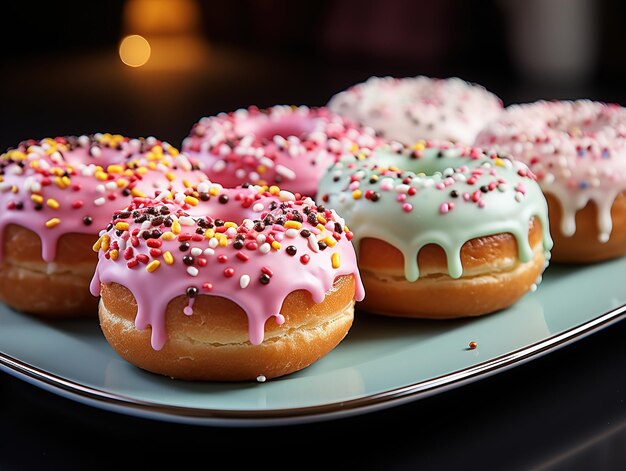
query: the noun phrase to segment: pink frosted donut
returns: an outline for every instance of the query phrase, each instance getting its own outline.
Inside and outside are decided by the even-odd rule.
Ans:
[[[155,190],[183,189],[206,179],[205,175],[194,167],[186,157],[169,144],[155,138],[133,139],[119,135],[96,134],[25,141],[0,156],[0,299],[16,309],[46,316],[64,317],[96,314],[96,306],[88,288],[96,261],[91,249],[101,229],[106,227],[114,210],[127,205],[135,197],[153,194]]]
[[[432,78],[424,76],[398,78],[388,77],[370,77],[367,81],[355,85],[333,96],[328,103],[329,110],[374,129],[383,137],[410,145],[420,140],[442,140],[465,144],[471,144],[477,134],[484,125],[499,114],[502,109],[502,102],[496,95],[477,84],[473,84],[456,77],[448,78]]]
[[[258,186],[223,189],[221,185],[204,182],[192,190],[176,194],[174,198],[137,198],[126,208],[115,213],[108,230],[103,232],[95,246],[99,260],[92,283],[92,294],[101,295],[100,322],[107,340],[122,357],[138,367],[175,378],[194,380],[253,380],[258,377],[271,378],[302,369],[332,350],[345,336],[352,324],[354,302],[364,297],[349,230],[335,212],[316,205],[311,198],[299,199],[291,192],[274,189],[271,193]]]
[[[209,179],[230,188],[242,184],[279,185],[282,189],[314,197],[319,179],[329,165],[333,163],[343,154],[360,147],[367,149],[373,148],[378,141],[373,130],[358,126],[322,108],[299,107],[279,105],[264,109],[260,109],[254,106],[236,111],[203,118],[193,125],[190,134],[182,143],[183,151],[200,162]]]
[[[511,105],[476,137],[477,145],[509,153],[526,163],[535,174],[548,200],[551,231],[554,239],[553,260],[567,262],[590,262],[616,257],[626,253],[626,109],[616,104],[609,104],[582,99],[574,101],[548,101]]]

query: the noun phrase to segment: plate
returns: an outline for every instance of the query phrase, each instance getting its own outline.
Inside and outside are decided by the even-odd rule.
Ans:
[[[356,312],[354,326],[342,343],[322,359],[302,371],[266,382],[226,383],[197,383],[174,380],[140,370],[118,357],[105,341],[96,319],[46,322],[0,306],[0,369],[60,395],[107,410],[165,421],[221,426],[243,426],[303,423],[366,413],[420,399],[499,372],[556,349],[616,322],[626,316],[626,257],[588,266],[549,266],[537,290],[526,295],[512,307],[491,315],[472,319],[441,321],[396,319]],[[477,348],[469,349],[469,342],[476,342]]]

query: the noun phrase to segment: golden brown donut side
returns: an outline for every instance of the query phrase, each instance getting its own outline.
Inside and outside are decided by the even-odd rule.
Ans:
[[[404,275],[404,264],[403,257],[399,250],[384,241],[368,238],[362,240],[359,251],[359,265],[367,297],[356,307],[364,310],[390,316],[441,319],[474,316],[495,312],[513,304],[532,288],[543,271],[545,263],[541,225],[537,218],[531,221],[529,229],[529,241],[533,251],[533,259],[526,263],[519,263],[517,242],[511,234],[505,233],[472,239],[465,243],[460,251],[464,274],[460,279],[453,279],[447,273],[446,255],[441,247],[431,244],[424,247],[418,254],[418,263],[421,278],[414,282],[407,281]]]
[[[40,239],[33,231],[10,223],[5,229],[3,237],[3,260],[0,264],[0,300],[15,309],[47,318],[82,317],[95,317],[97,313],[97,299],[92,296],[89,290],[89,284],[98,259],[91,248],[95,240],[94,235],[70,233],[62,236],[58,242],[56,258],[53,263],[47,263],[41,258],[42,248]]]
[[[186,380],[239,381],[255,379],[261,374],[269,379],[297,371],[313,363],[336,347],[347,334],[353,322],[355,282],[354,276],[339,276],[321,304],[315,303],[308,292],[301,290],[293,292],[285,299],[281,313],[286,321],[279,326],[272,318],[265,325],[265,339],[259,346],[248,342],[248,321],[245,313],[235,302],[216,296],[200,295],[195,299],[193,315],[187,316],[182,312],[188,301],[185,296],[179,296],[168,304],[166,312],[166,329],[169,339],[161,350],[153,350],[150,341],[151,335],[150,328],[141,331],[136,329],[134,324],[137,308],[135,298],[127,288],[115,283],[102,285],[99,315],[102,330],[108,342],[121,357],[138,367],[155,373]]]
[[[612,230],[608,241],[603,243],[599,241],[597,206],[595,202],[591,201],[582,209],[577,212],[575,217],[576,231],[572,236],[567,237],[562,234],[560,227],[563,212],[559,200],[550,193],[545,193],[548,206],[550,229],[554,243],[552,251],[552,258],[553,262],[572,263],[581,263],[596,262],[618,257],[626,254],[626,191],[618,194],[611,207]]]

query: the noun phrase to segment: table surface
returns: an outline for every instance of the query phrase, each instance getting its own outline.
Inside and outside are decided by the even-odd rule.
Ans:
[[[623,404],[626,392],[626,323],[621,322],[545,356],[465,386],[404,405],[359,416],[311,424],[258,428],[222,428],[166,423],[109,412],[66,399],[0,372],[0,469],[104,469],[120,464],[122,449],[146,466],[174,460],[183,465],[195,461],[212,468],[219,456],[238,464],[258,464],[292,468],[303,464],[381,469],[462,469],[553,470],[626,469],[626,411]],[[260,60],[212,50],[213,64],[218,63],[222,69],[189,79],[180,95],[171,92],[155,105],[155,95],[167,91],[163,81],[132,77],[127,70],[111,69],[112,54],[84,62],[81,79],[61,64],[47,64],[56,75],[41,88],[41,78],[27,69],[41,64],[25,64],[22,75],[3,77],[0,100],[4,108],[0,140],[5,148],[29,137],[107,129],[134,135],[154,134],[176,143],[197,117],[250,104],[293,103],[322,104],[325,97],[370,73],[362,69],[351,74],[314,72],[304,67],[299,70],[300,82],[258,72],[252,79],[242,72]],[[616,101],[621,93],[614,88],[563,90],[536,89],[503,82],[484,83],[505,98],[505,103],[545,97],[585,96]],[[169,116],[150,113],[165,106],[171,111]],[[222,93],[226,84],[231,87],[230,94]]]

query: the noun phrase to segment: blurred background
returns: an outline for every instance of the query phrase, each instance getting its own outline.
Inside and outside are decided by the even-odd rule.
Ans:
[[[373,75],[459,77],[479,83],[500,96],[506,104],[546,98],[587,98],[626,104],[625,3],[618,0],[436,0],[233,0],[220,2],[196,0],[130,0],[38,2],[23,0],[2,3],[2,49],[0,146],[3,150],[26,138],[105,131],[135,136],[153,135],[179,146],[194,122],[201,117],[252,105],[295,104],[324,105],[333,94]]]

